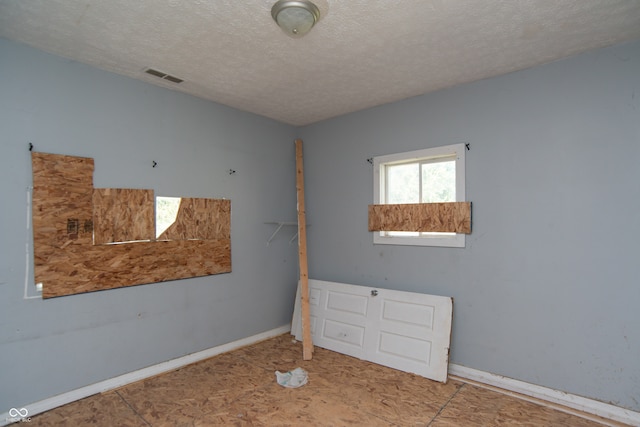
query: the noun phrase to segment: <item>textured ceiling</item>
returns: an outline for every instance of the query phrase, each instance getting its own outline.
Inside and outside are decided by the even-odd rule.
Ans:
[[[305,125],[347,113],[395,101],[463,83],[511,72],[596,48],[640,38],[640,0],[317,0],[324,17],[309,34],[299,39],[288,38],[273,22],[270,13],[273,0],[0,0],[0,36],[103,69],[183,92],[294,125]],[[185,80],[178,84],[159,79],[143,72],[149,66]]]

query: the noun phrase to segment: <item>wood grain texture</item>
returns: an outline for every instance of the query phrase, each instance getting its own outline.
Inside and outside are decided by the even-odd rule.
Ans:
[[[452,202],[446,203],[402,204],[368,205],[368,225],[369,231],[400,231],[423,232],[451,232],[467,234],[471,234],[471,202]]]
[[[596,427],[604,425],[598,422],[578,417],[569,413],[562,412],[549,407],[541,406],[535,403],[522,400],[494,391],[466,384],[461,389],[449,402],[439,415],[430,425],[436,427],[483,426],[567,426]],[[616,422],[607,425],[618,425]]]
[[[52,255],[46,265],[42,267],[43,298],[48,298],[150,283],[154,283],[179,279],[231,272],[230,239],[219,240],[207,240],[140,242],[123,244],[92,246],[70,245]]]
[[[32,215],[35,283],[44,282],[47,277],[46,270],[53,256],[71,246],[78,245],[84,247],[91,246],[93,233],[92,214],[93,175],[94,159],[32,152],[33,191],[32,196]]]
[[[158,237],[158,240],[187,240],[198,239],[202,240],[221,239],[226,239],[230,238],[230,226],[231,204],[230,200],[222,199],[190,198],[181,198],[181,200],[175,222],[164,232]]]
[[[306,216],[304,199],[305,195],[304,186],[303,147],[303,141],[299,139],[295,139],[296,165],[296,181],[298,213],[299,264],[300,273],[301,295],[301,320],[303,335],[303,360],[311,360],[314,349],[312,339],[310,317],[308,274],[307,248],[306,237]]]
[[[291,341],[291,336],[286,334],[223,354],[156,376],[56,408],[32,418],[29,426],[160,426],[399,426],[467,427],[472,426],[547,426],[582,427],[623,426],[608,419],[602,425],[592,416],[575,412],[568,413],[521,400],[512,395],[501,394],[453,379],[444,384],[320,348],[316,349],[313,360],[302,360],[302,343]],[[285,372],[300,366],[308,372],[309,382],[301,388],[289,389],[276,384],[274,370]]]
[[[118,242],[139,241],[148,241],[155,240],[155,199],[153,190],[139,189],[117,189],[108,188],[104,189],[93,189],[93,204],[94,244],[102,244]]]
[[[221,201],[227,216],[218,218],[226,225],[217,227],[222,237],[206,240],[180,240],[156,242],[140,242],[105,245],[93,245],[93,159],[32,152],[32,161],[34,185],[33,196],[33,213],[35,281],[43,283],[43,298],[47,298],[149,283],[231,272],[230,225],[230,201]]]

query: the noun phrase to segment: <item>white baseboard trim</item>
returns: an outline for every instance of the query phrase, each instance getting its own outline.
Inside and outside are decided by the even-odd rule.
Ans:
[[[640,413],[616,406],[580,396],[509,378],[455,364],[449,364],[449,373],[450,377],[458,377],[462,382],[466,379],[484,385],[492,386],[497,388],[533,398],[538,402],[542,401],[572,409],[614,421],[640,427]]]
[[[291,331],[289,324],[252,336],[229,343],[187,355],[119,376],[80,388],[17,408],[11,408],[8,412],[0,413],[0,426],[4,426],[47,411],[66,404],[100,393],[115,389],[131,383],[171,371],[196,362],[277,336]],[[17,413],[24,414],[26,409],[27,417],[22,417]]]

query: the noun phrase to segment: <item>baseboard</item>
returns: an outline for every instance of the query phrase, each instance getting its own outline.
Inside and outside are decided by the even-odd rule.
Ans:
[[[249,345],[286,333],[290,331],[289,324],[249,337],[174,359],[103,381],[80,388],[17,408],[11,408],[8,412],[0,413],[0,427],[19,421],[27,421],[28,418],[66,404],[100,393],[115,389],[131,383],[171,371],[196,362]],[[26,411],[27,415],[23,416]]]
[[[492,386],[502,390],[510,391],[518,394],[534,398],[538,403],[542,401],[572,409],[606,419],[635,426],[640,426],[640,413],[616,406],[580,396],[532,384],[455,364],[449,364],[449,376],[458,377],[463,381],[468,380],[484,385]]]

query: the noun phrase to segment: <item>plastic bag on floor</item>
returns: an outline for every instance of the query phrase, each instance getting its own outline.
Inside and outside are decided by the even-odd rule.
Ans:
[[[292,371],[287,372],[283,373],[278,371],[275,372],[277,381],[278,384],[284,387],[291,388],[295,388],[300,387],[306,384],[308,379],[308,375],[306,371],[301,368],[297,368]]]

